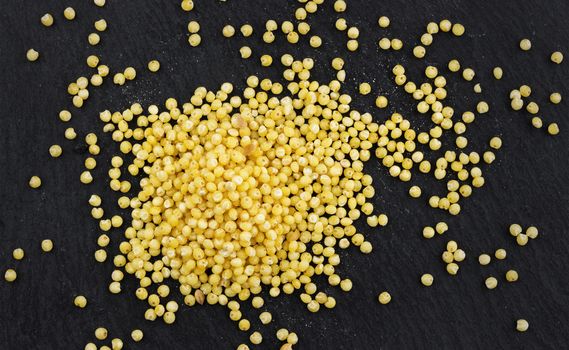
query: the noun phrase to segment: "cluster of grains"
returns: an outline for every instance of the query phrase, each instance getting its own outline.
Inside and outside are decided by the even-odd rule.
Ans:
[[[396,38],[391,39],[386,37],[382,37],[378,42],[379,48],[383,50],[387,50],[391,49],[395,51],[400,51],[403,47],[403,43],[400,39]],[[385,28],[389,27],[390,23],[390,19],[386,16],[381,16],[378,20],[378,24],[380,28]]]
[[[509,232],[511,236],[516,237],[516,241],[518,245],[523,246],[527,244],[529,239],[534,239],[538,237],[538,230],[535,226],[531,226],[526,229],[525,233],[523,233],[523,228],[518,224],[511,224],[509,228]],[[509,268],[504,275],[506,281],[512,283],[518,281],[519,275],[517,271]],[[488,276],[484,282],[487,289],[495,289],[498,285],[498,279],[493,276]],[[492,260],[491,256],[485,253],[481,253],[478,258],[479,265],[485,266],[490,264]],[[507,256],[507,253],[505,249],[500,248],[495,251],[494,256],[498,260],[505,260]]]
[[[435,233],[441,235],[448,231],[448,225],[444,222],[440,222],[436,224],[434,228],[430,226],[425,226],[423,229],[422,234],[424,238],[429,239],[433,238],[435,235]]]
[[[110,345],[103,345],[99,347],[93,342],[87,343],[83,350],[121,350],[124,346],[124,342],[119,338],[114,338],[110,340]],[[108,337],[109,333],[107,329],[103,327],[98,327],[100,328],[95,329],[94,334],[97,341],[101,342],[108,341]],[[137,330],[134,330],[132,338],[136,341],[134,334]],[[140,333],[140,338],[142,338],[142,332],[138,330]]]
[[[524,246],[528,243],[529,239],[536,239],[539,234],[538,229],[534,226],[529,226],[526,230],[524,234],[523,229],[520,224],[510,224],[509,231],[510,235],[516,238],[516,243],[520,246]]]
[[[309,45],[314,48],[319,48],[322,44],[322,38],[317,35],[310,35],[311,28],[310,24],[306,21],[310,15],[316,13],[320,5],[324,4],[324,0],[313,0],[309,1],[300,1],[305,4],[295,9],[294,16],[298,23],[295,25],[292,21],[286,20],[281,23],[280,30],[289,44],[296,44],[300,41],[301,37],[308,37]],[[274,42],[279,30],[279,25],[275,20],[270,19],[265,21],[265,30],[260,36],[264,43],[269,44]],[[188,30],[189,34],[188,41],[191,47],[195,47],[200,45],[202,39],[199,33],[200,27],[199,22],[193,20],[188,23]],[[222,36],[226,38],[233,38],[237,32],[236,28],[232,24],[227,24],[222,27],[221,32]],[[349,40],[347,48],[354,52],[358,46],[356,39],[360,32],[355,27],[349,35],[349,37],[355,37]],[[239,27],[239,31],[243,37],[247,38],[252,36],[254,32],[254,28],[251,24],[245,23]],[[242,46],[239,50],[240,56],[245,59],[252,57],[252,49],[248,46]],[[182,0],[181,7],[184,11],[189,12],[193,11],[194,7],[193,1],[189,0]],[[346,9],[346,1],[338,0],[334,4],[334,8],[336,12],[344,12]]]
[[[466,253],[462,249],[458,248],[458,244],[454,241],[450,240],[446,246],[446,250],[442,254],[442,258],[443,262],[447,264],[446,267],[446,271],[451,275],[455,275],[458,273],[459,267],[458,263],[464,261],[466,257]]]
[[[325,85],[309,80],[314,61],[305,59],[289,62],[293,78],[286,87],[291,95],[279,98],[271,95],[283,89],[271,81],[250,76],[242,96],[232,95],[233,85],[225,83],[215,92],[198,87],[188,102],[180,104],[174,99],[167,99],[164,112],[152,105],[147,115],[138,103],[123,112],[102,112],[100,117],[123,153],[134,156],[133,162],[125,167],[131,175],[141,174],[140,191],[133,197],[122,196],[119,200],[120,208],[131,208],[132,222],[124,231],[126,240],[120,244],[121,254],[113,257],[113,264],[140,279],[136,296],[150,305],[144,316],[150,321],[160,317],[167,323],[174,322],[178,306],[175,301],[168,301],[169,289],[163,282],[170,278],[180,282],[179,290],[188,306],[205,303],[229,305],[231,318],[245,331],[249,329],[249,322],[243,318],[235,299],[243,301],[251,298],[254,306],[263,300],[257,296],[266,285],[272,297],[301,290],[300,298],[311,312],[316,312],[322,307],[333,308],[336,303],[334,298],[318,290],[313,277],[324,275],[330,284],[349,292],[353,282],[338,275],[336,268],[340,263],[339,250],[354,244],[364,253],[372,252],[371,243],[354,227],[354,221],[363,215],[375,217],[372,221],[376,226],[379,221],[369,200],[375,193],[370,176],[363,173],[363,163],[370,158],[370,150],[378,138],[378,126],[369,114],[362,114],[350,108],[351,96],[340,93],[341,83],[335,80]],[[109,171],[111,189],[123,192],[121,174],[122,158],[115,156]],[[92,197],[91,203],[98,212],[95,216],[104,231],[122,225],[122,220],[115,225],[112,219],[104,219],[99,198]],[[116,270],[110,287],[111,293],[120,292],[121,275]],[[263,323],[270,322],[271,314],[261,314]],[[250,340],[254,343],[263,340],[253,333]],[[109,239],[103,235],[103,247]]]
[[[17,278],[17,274],[16,270],[12,268],[9,268],[5,271],[4,278],[7,282],[14,282]],[[25,255],[25,250],[22,248],[15,248],[12,252],[12,258],[16,261],[20,261],[24,259]],[[44,239],[41,243],[41,250],[46,253],[52,252],[53,248],[53,244],[52,240],[48,239]]]
[[[433,42],[435,34],[442,32],[442,33],[449,32],[458,37],[462,36],[465,32],[465,28],[462,24],[458,23],[453,23],[446,19],[442,19],[439,23],[433,22],[428,23],[426,27],[426,32],[421,35],[420,40],[421,44],[414,47],[412,52],[415,57],[421,59],[425,57],[426,53],[426,47],[430,46]],[[380,42],[380,47],[383,48],[381,45],[381,39]]]
[[[478,260],[480,265],[485,266],[489,264],[490,264],[491,260],[491,256],[485,253],[483,253],[479,255]]]
[[[509,97],[510,97],[510,106],[515,111],[519,111],[523,109],[524,105],[527,112],[532,116],[531,123],[534,128],[539,129],[543,127],[543,120],[539,115],[540,107],[535,101],[531,101],[526,104],[524,100],[529,98],[532,93],[531,87],[527,85],[523,85],[516,89],[511,90]],[[559,134],[559,127],[557,123],[553,122],[547,125],[547,133],[553,136]],[[550,94],[550,103],[558,105],[562,99],[561,93],[555,92]]]
[[[481,157],[479,153],[474,151],[467,153],[463,150],[468,146],[468,139],[464,135],[468,125],[475,120],[475,113],[470,111],[463,112],[461,121],[453,121],[454,109],[450,106],[443,104],[447,94],[446,86],[447,82],[445,77],[433,66],[427,66],[425,70],[425,76],[432,81],[418,84],[408,80],[403,66],[397,64],[392,70],[395,77],[395,84],[404,86],[405,91],[418,101],[417,106],[417,111],[422,114],[430,113],[434,126],[427,131],[419,132],[412,128],[411,122],[398,113],[393,113],[390,119],[381,124],[378,131],[380,135],[375,153],[385,167],[389,168],[389,174],[404,182],[411,182],[413,166],[417,165],[422,174],[432,173],[436,180],[446,180],[449,174],[455,175],[453,179],[447,180],[447,187],[448,193],[443,197],[434,195],[429,198],[428,202],[431,207],[445,210],[453,215],[457,215],[461,212],[460,199],[470,197],[474,188],[482,187],[485,182],[481,168],[477,166],[482,159],[485,163],[490,164],[495,160],[495,155],[493,151],[501,148],[502,143],[500,137],[493,137],[489,143],[490,149],[485,151]],[[440,139],[446,131],[453,130],[456,135],[455,144],[459,152],[452,150],[445,151],[443,156],[435,160],[433,168],[432,161],[425,159],[425,153],[421,150],[427,148],[432,152],[442,151],[442,144]],[[480,115],[488,112],[490,106],[484,101],[480,101],[476,107],[476,112]],[[419,186],[415,185],[409,189],[410,197],[419,198],[423,192]]]

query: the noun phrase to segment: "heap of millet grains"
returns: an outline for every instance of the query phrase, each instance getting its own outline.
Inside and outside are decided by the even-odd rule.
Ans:
[[[491,137],[487,149],[467,152],[466,127],[491,108],[485,101],[479,101],[473,111],[461,111],[459,121],[454,108],[445,102],[447,77],[433,65],[425,67],[423,82],[411,82],[402,64],[392,67],[394,82],[415,99],[417,112],[431,116],[432,128],[420,132],[399,112],[376,124],[370,113],[361,113],[349,107],[353,97],[341,91],[346,75],[344,58],[336,57],[331,62],[337,78],[325,84],[311,78],[314,60],[284,54],[279,58],[284,68],[282,82],[248,76],[246,89],[236,94],[231,83],[225,83],[215,92],[199,86],[188,101],[167,100],[163,109],[153,104],[145,110],[138,102],[121,112],[102,111],[103,131],[110,134],[130,163],[120,155],[112,156],[109,187],[124,194],[118,200],[118,207],[130,210],[130,218],[119,246],[120,253],[111,258],[115,268],[108,291],[120,294],[124,271],[135,276],[139,284],[134,295],[149,304],[144,316],[151,321],[161,318],[169,324],[175,321],[179,305],[173,300],[167,280],[177,280],[185,304],[222,304],[230,309],[229,317],[244,331],[251,329],[250,321],[241,314],[239,301],[251,301],[253,308],[262,308],[265,302],[259,295],[264,288],[273,297],[300,291],[300,298],[311,312],[336,306],[335,298],[319,290],[313,277],[324,274],[329,284],[349,292],[353,282],[335,271],[341,260],[337,251],[355,245],[364,253],[372,253],[372,245],[353,223],[363,217],[370,227],[385,226],[389,219],[369,202],[375,193],[371,176],[364,173],[363,164],[370,159],[372,150],[391,176],[410,183],[414,169],[446,182],[447,194],[429,196],[427,204],[458,216],[462,206],[458,203],[486,182],[479,164],[491,164],[502,144],[500,137]],[[263,31],[258,34],[265,44],[272,44],[279,32],[292,45],[305,38],[313,49],[324,45],[321,37],[309,34],[312,27],[305,21],[323,4],[323,0],[302,1],[294,13],[296,22],[267,20]],[[101,231],[94,256],[97,262],[106,262],[110,238],[106,232],[126,225],[120,215],[105,215],[100,197],[94,193],[89,199],[92,217],[98,220]],[[89,55],[85,63],[98,71],[89,78],[81,77],[67,86],[74,107],[81,108],[89,96],[88,86],[99,87],[112,71],[95,55]],[[445,20],[429,23],[410,53],[421,60],[439,32],[461,37],[466,31],[463,25]],[[95,158],[100,152],[97,135],[91,132],[84,137],[90,153],[79,181],[87,185],[94,181],[91,171],[98,165]],[[448,274],[455,275],[467,254],[451,240],[442,255]],[[332,25],[347,34],[346,49],[353,54],[359,50],[360,30],[339,16]],[[463,79],[473,84],[474,93],[482,93],[482,86],[474,81],[477,72],[454,59],[448,63],[448,73],[459,73]],[[512,110],[521,110],[532,89],[525,84],[510,93]],[[231,38],[240,33],[245,39],[253,36],[254,28],[245,22],[237,31],[230,23],[221,28],[221,36]],[[537,237],[537,229],[531,226],[524,235],[521,226],[514,224],[509,229],[520,246]],[[137,77],[135,67],[114,71],[111,81],[120,86]],[[192,20],[187,24],[189,46],[198,47],[202,41],[199,22]],[[96,47],[108,25],[103,18],[94,22],[95,31],[87,37],[89,44]],[[283,328],[276,335],[285,350],[298,343],[298,335]],[[405,44],[398,38],[380,37],[377,45],[383,50],[401,50]],[[525,105],[535,128],[543,127],[536,101]],[[446,222],[423,228],[423,236],[429,239],[448,230]],[[454,132],[456,148],[444,150],[440,138],[447,132]],[[133,193],[131,183],[125,179],[125,168],[130,176],[139,176],[139,192]],[[345,0],[334,0],[333,8],[338,15],[348,10]],[[359,93],[366,96],[375,90],[369,82],[359,82]],[[379,110],[389,106],[388,96],[378,95],[374,103]],[[244,60],[253,56],[253,50],[245,44],[237,52]],[[425,272],[419,279],[423,286],[432,286],[434,275]],[[423,191],[417,184],[409,187],[410,197],[420,199]],[[54,25],[53,15],[47,13],[39,19],[46,28]],[[273,56],[258,54],[262,67],[273,65]],[[87,306],[87,297],[78,294],[73,301],[79,309]],[[48,151],[54,159],[62,155],[62,146],[52,145]],[[263,337],[257,330],[249,335],[251,344],[261,344]],[[107,329],[100,327],[94,332],[98,341],[107,339]],[[193,0],[182,0],[181,9],[190,13],[194,8]],[[72,120],[72,113],[63,109],[58,116],[63,123]],[[162,63],[152,59],[146,67],[156,74]],[[37,175],[28,180],[31,188],[39,188],[43,182]],[[382,305],[392,301],[388,290],[377,297]],[[28,61],[38,61],[39,53],[31,48],[26,54]],[[561,52],[553,52],[550,60],[558,65],[564,60]],[[106,349],[121,349],[124,343],[116,337]],[[508,269],[505,280],[515,283],[519,273]],[[259,315],[263,325],[272,322],[272,315],[265,311]],[[75,19],[75,9],[67,8],[62,12],[67,20]],[[489,276],[484,283],[490,289],[497,287],[497,279]],[[378,18],[380,29],[391,25],[388,16]],[[66,128],[65,138],[72,140],[78,136],[73,128]],[[4,278],[10,282],[16,280],[16,271],[8,269]],[[501,67],[495,67],[491,74],[499,81],[504,73]],[[560,133],[556,122],[546,128],[551,136]],[[479,256],[480,265],[489,265],[491,258],[487,253]],[[130,335],[135,342],[143,339],[143,332],[137,329]],[[22,260],[25,252],[20,248],[13,251],[14,260]],[[525,51],[531,49],[531,41],[523,39],[519,47]],[[516,329],[526,331],[529,323],[518,319]],[[551,93],[550,103],[561,103],[560,93]],[[51,251],[54,243],[45,239],[41,249]],[[506,250],[497,249],[494,257],[505,260]],[[95,6],[105,7],[105,0],[94,0]],[[424,153],[442,155],[431,161]],[[91,342],[84,349],[98,349]],[[243,343],[237,349],[249,349]]]
[[[281,84],[251,76],[242,96],[232,95],[233,85],[225,82],[217,92],[198,87],[188,103],[180,104],[174,99],[167,99],[164,112],[151,105],[146,114],[138,103],[123,112],[102,112],[100,117],[124,154],[133,154],[134,160],[127,168],[131,175],[144,174],[139,184],[141,191],[131,198],[124,196],[119,199],[119,206],[131,209],[132,224],[125,230],[126,240],[120,244],[121,255],[114,258],[114,264],[139,278],[141,286],[136,293],[140,299],[148,299],[150,307],[146,314],[147,320],[163,316],[167,323],[173,322],[175,313],[161,312],[147,291],[150,284],[160,284],[168,277],[178,280],[186,303],[228,304],[228,297],[246,300],[261,292],[263,284],[269,287],[269,295],[290,294],[301,288],[307,292],[301,296],[310,311],[318,311],[321,306],[334,307],[335,299],[318,290],[311,277],[325,274],[330,284],[347,291],[351,289],[351,282],[335,273],[335,267],[341,262],[336,250],[354,244],[364,253],[371,253],[371,245],[353,224],[361,215],[374,216],[374,209],[369,200],[374,194],[372,177],[363,173],[363,162],[370,158],[370,149],[377,140],[377,126],[369,113],[362,114],[349,108],[350,96],[340,93],[341,84],[337,81],[324,84],[309,80],[313,60],[294,61],[290,62],[298,79],[287,85],[290,96],[279,98],[271,95],[282,91]],[[122,158],[113,157],[113,166],[109,171],[111,188],[120,191]],[[103,231],[110,226],[101,224]]]

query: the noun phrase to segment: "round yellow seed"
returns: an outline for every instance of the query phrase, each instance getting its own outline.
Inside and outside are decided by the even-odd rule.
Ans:
[[[40,187],[42,183],[41,178],[37,176],[32,176],[29,181],[29,186],[34,189],[36,189]]]
[[[250,335],[250,338],[249,338],[252,344],[257,345],[261,343],[263,339],[263,338],[260,332],[256,331]]]
[[[259,318],[262,324],[266,325],[272,321],[272,316],[270,312],[266,312],[266,311],[260,314]]]
[[[382,304],[384,305],[389,303],[391,300],[391,296],[387,291],[383,291],[385,292],[380,293],[378,297],[378,301]]]
[[[452,21],[451,23],[448,19],[444,19],[440,21],[439,26],[440,30],[443,32],[447,32],[451,31],[452,27]]]
[[[427,32],[422,35],[420,39],[421,43],[426,46],[430,46],[431,45],[433,41],[433,37],[432,34]]]
[[[465,70],[464,68],[462,75],[464,79],[468,81],[472,81],[475,75],[475,74],[474,70],[470,68],[466,68]]]
[[[433,284],[434,278],[431,274],[423,274],[421,277],[421,283],[425,286],[430,286]]]
[[[489,264],[491,262],[491,258],[490,255],[486,254],[481,254],[478,259],[479,263],[479,264],[484,266]]]
[[[498,80],[502,79],[503,75],[503,71],[501,67],[495,67],[493,70],[493,74],[494,78]]]
[[[87,300],[84,296],[80,295],[79,295],[74,298],[74,305],[77,307],[82,308],[86,307],[87,303]]]
[[[517,271],[513,270],[508,270],[506,273],[505,277],[508,282],[514,282],[518,280],[518,275]]]
[[[497,287],[498,283],[497,279],[494,277],[488,277],[485,281],[485,286],[489,289],[493,289]]]
[[[506,250],[501,248],[495,251],[495,258],[499,260],[504,260],[506,258],[507,254]]]
[[[241,26],[240,31],[244,37],[248,37],[252,35],[253,33],[253,28],[250,24],[246,24]]]
[[[502,140],[498,137],[496,136],[491,139],[489,143],[490,147],[497,150],[501,148],[502,144]]]
[[[239,329],[242,331],[248,331],[250,328],[250,321],[249,321],[246,319],[241,319],[238,324]]]
[[[123,74],[126,80],[134,80],[136,77],[136,70],[132,67],[128,67],[124,70]]]
[[[140,342],[143,338],[144,334],[143,333],[140,329],[136,329],[131,332],[131,338],[136,342]]]
[[[516,330],[520,332],[525,332],[527,331],[529,327],[529,323],[527,320],[523,319],[518,319],[516,322]]]
[[[364,82],[359,85],[359,93],[362,95],[366,95],[370,93],[371,91],[371,87],[369,83]]]
[[[562,98],[561,94],[557,92],[555,92],[550,95],[550,102],[552,102],[554,104],[559,104],[561,102]]]
[[[457,72],[459,71],[461,66],[460,65],[459,61],[455,59],[454,59],[450,61],[449,60],[448,67],[451,72]]]
[[[257,309],[262,307],[264,305],[264,301],[262,297],[257,296],[252,299],[252,306]]]
[[[247,46],[244,46],[240,48],[240,54],[242,58],[246,59],[250,57],[252,53],[252,52],[251,48]]]
[[[75,139],[77,135],[74,129],[72,128],[67,128],[65,131],[64,135],[66,139],[71,140]]]
[[[33,49],[29,49],[26,54],[26,57],[28,61],[32,62],[36,61],[39,57],[39,52]]]
[[[451,262],[452,263],[448,263],[446,267],[447,273],[449,273],[451,275],[455,275],[458,273],[459,267],[457,263]]]
[[[542,127],[543,126],[543,122],[541,118],[536,116],[532,118],[531,123],[533,127],[538,129]]]
[[[483,114],[488,112],[489,110],[489,106],[487,102],[483,101],[482,101],[478,103],[476,108],[478,113]]]
[[[57,145],[53,145],[49,147],[49,152],[52,158],[57,158],[62,155],[62,150],[61,146]]]
[[[356,27],[349,27],[347,33],[348,38],[353,39],[357,39],[359,36],[359,29]]]
[[[105,19],[101,19],[94,22],[94,26],[97,31],[102,32],[106,30],[107,28],[107,23]]]
[[[222,32],[223,36],[228,38],[234,36],[235,32],[235,28],[234,27],[230,25],[227,25],[223,27]]]
[[[440,222],[436,224],[435,229],[438,234],[442,234],[448,231],[448,224],[444,222]]]
[[[93,180],[93,178],[91,174],[87,169],[86,171],[82,172],[80,176],[80,181],[84,184],[90,184]]]
[[[528,39],[522,39],[519,44],[520,49],[524,50],[522,51],[526,51],[530,50],[532,45],[530,40]]]
[[[200,24],[196,21],[190,21],[187,26],[188,32],[191,33],[197,33],[200,29]]]
[[[71,120],[72,116],[70,112],[66,110],[61,110],[59,114],[59,119],[64,122],[67,122]]]
[[[526,85],[522,85],[519,89],[519,93],[521,96],[522,97],[528,97],[530,96],[532,91],[530,86]]]
[[[381,49],[386,50],[390,49],[391,47],[391,40],[387,38],[381,38],[378,43],[378,45]]]
[[[189,36],[188,41],[191,47],[197,47],[201,42],[201,37],[199,34],[195,33]]]
[[[359,46],[358,40],[352,39],[347,42],[347,49],[352,52],[357,50]]]
[[[421,188],[418,186],[412,186],[409,190],[409,195],[413,198],[419,198],[421,195]]]
[[[426,226],[425,228],[424,226],[422,233],[423,237],[429,239],[434,237],[435,235],[435,231],[432,227],[428,226]]]
[[[345,1],[343,0],[336,0],[333,5],[334,9],[335,12],[340,13],[346,11],[347,5]]]
[[[379,16],[378,23],[379,27],[383,28],[387,28],[390,24],[390,19],[386,16],[381,16],[380,18]]]
[[[516,223],[509,225],[509,232],[512,236],[516,237],[517,236],[521,233],[522,233],[522,227],[518,224],[514,224]]]
[[[44,26],[49,27],[53,25],[54,20],[52,15],[48,13],[45,13],[40,19],[40,21]]]
[[[24,250],[21,248],[17,248],[13,250],[12,255],[15,260],[22,260],[24,257]]]
[[[454,23],[452,27],[452,33],[456,36],[462,36],[465,32],[465,28],[462,24],[458,23]]]
[[[111,340],[111,350],[120,350],[123,348],[124,344],[122,340],[118,338],[115,338]]]
[[[533,239],[537,238],[539,233],[537,228],[535,226],[531,226],[526,229],[526,233],[525,234],[529,237],[527,238]]]
[[[550,125],[549,123],[547,130],[550,135],[555,135],[559,134],[559,127],[557,123],[551,123]]]
[[[181,2],[181,6],[182,10],[188,12],[193,10],[194,6],[194,4],[192,0],[184,0]]]
[[[319,36],[315,35],[311,37],[309,41],[310,46],[314,48],[319,48],[322,44],[322,40]]]
[[[160,62],[157,60],[152,60],[148,62],[148,70],[152,72],[157,72],[160,68]]]
[[[76,13],[74,9],[72,7],[69,7],[65,8],[63,13],[64,17],[68,20],[72,20],[76,17]]]
[[[52,240],[48,239],[44,239],[46,240],[42,240],[41,245],[41,247],[42,251],[47,252],[51,252],[53,249],[53,244]]]
[[[528,237],[527,235],[522,233],[523,234],[519,234],[516,238],[516,243],[520,246],[525,246],[528,242]]]
[[[12,282],[16,280],[17,278],[17,274],[15,270],[11,269],[7,269],[5,272],[5,273],[4,277],[7,282]]]
[[[286,339],[286,342],[289,344],[294,345],[298,343],[298,335],[294,332],[290,332]]]
[[[98,45],[100,41],[100,37],[99,34],[95,33],[90,33],[88,36],[88,43],[93,46]]]
[[[101,249],[97,249],[99,250],[96,250],[94,256],[96,261],[100,263],[104,262],[107,258],[107,254],[105,250]],[[104,231],[108,231],[106,224],[105,227],[101,227]]]
[[[88,55],[86,62],[89,67],[94,68],[99,64],[99,59],[98,57],[94,55],[90,55],[89,57]]]
[[[276,336],[279,341],[285,341],[287,338],[289,334],[289,332],[287,329],[283,328],[282,328],[278,330],[277,329]]]
[[[534,115],[538,113],[539,111],[539,106],[538,104],[534,102],[530,102],[526,107],[526,109],[530,114],[534,114]]]
[[[461,249],[457,249],[453,254],[454,261],[461,262],[466,258],[466,253]]]
[[[392,49],[397,51],[403,48],[403,42],[399,39],[396,38],[391,40],[391,45]]]
[[[271,56],[266,54],[264,55],[262,55],[260,59],[261,63],[262,66],[267,67],[271,65],[272,65],[273,60]]]
[[[518,98],[514,98],[510,104],[512,108],[514,111],[518,111],[522,109],[524,106],[524,102],[523,100]]]
[[[417,58],[424,58],[426,54],[426,49],[422,46],[415,46],[413,49],[413,55]],[[380,43],[380,48],[381,46],[381,41]]]
[[[555,52],[553,52],[550,57],[551,61],[557,64],[558,64],[562,63],[563,59],[563,55],[561,52],[557,51]]]

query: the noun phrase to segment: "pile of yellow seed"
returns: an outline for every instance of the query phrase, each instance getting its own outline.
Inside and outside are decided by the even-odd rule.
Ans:
[[[313,278],[318,275],[326,276],[330,285],[349,291],[353,283],[335,272],[340,260],[337,249],[355,245],[364,253],[371,252],[372,246],[353,224],[362,214],[373,217],[374,209],[369,200],[375,193],[370,176],[363,173],[363,162],[370,160],[370,149],[378,140],[378,126],[369,114],[362,114],[350,108],[351,97],[340,92],[341,82],[333,81],[326,85],[310,80],[311,59],[291,60],[289,68],[296,79],[287,84],[288,96],[277,98],[272,93],[283,91],[279,83],[251,76],[242,96],[232,95],[233,85],[225,83],[215,92],[198,87],[188,102],[180,104],[174,99],[167,99],[164,112],[151,105],[146,115],[138,104],[122,112],[102,112],[100,117],[123,153],[134,155],[134,161],[126,167],[131,175],[142,174],[139,193],[132,197],[120,197],[118,206],[131,209],[132,222],[125,230],[125,239],[120,245],[121,254],[113,258],[114,265],[139,278],[140,285],[135,294],[150,305],[144,316],[151,321],[161,316],[166,323],[174,322],[178,304],[168,300],[169,290],[164,283],[169,278],[179,281],[185,304],[205,303],[227,305],[234,308],[230,316],[244,330],[250,328],[231,299],[248,300],[267,287],[272,297],[301,290],[301,299],[312,312],[335,306],[335,299],[318,290]],[[120,182],[122,159],[115,157],[109,173],[112,188],[118,191]],[[111,292],[120,292],[121,276],[111,284]],[[260,341],[254,332],[250,341]],[[382,225],[388,222],[383,214]],[[371,221],[376,226],[379,218]]]

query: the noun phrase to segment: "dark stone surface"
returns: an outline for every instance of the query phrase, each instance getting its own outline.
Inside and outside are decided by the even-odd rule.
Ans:
[[[372,112],[378,122],[397,109],[424,130],[429,121],[413,111],[411,99],[393,85],[390,70],[395,63],[403,63],[418,82],[425,64],[436,64],[449,79],[449,102],[459,111],[473,109],[479,97],[489,101],[491,112],[479,118],[468,131],[469,150],[482,151],[491,136],[500,135],[505,143],[493,166],[483,166],[487,185],[463,203],[463,212],[456,218],[425,206],[427,195],[442,193],[444,186],[428,177],[416,175],[413,181],[425,189],[421,201],[408,198],[408,185],[391,179],[375,159],[369,162],[366,169],[376,177],[376,207],[389,215],[390,223],[384,230],[360,226],[375,246],[372,254],[364,256],[352,248],[342,253],[341,274],[354,280],[351,294],[325,287],[338,301],[337,308],[310,315],[296,296],[268,300],[266,309],[273,311],[274,322],[261,328],[265,339],[262,348],[277,348],[274,333],[281,326],[299,333],[299,349],[397,349],[406,348],[565,349],[569,340],[568,222],[569,180],[566,100],[556,107],[546,102],[552,90],[567,95],[568,62],[558,66],[548,60],[553,50],[567,51],[569,1],[554,1],[365,1],[351,0],[345,18],[361,29],[360,49],[355,55],[345,52],[345,34],[332,29],[334,14],[329,3],[310,20],[312,31],[325,40],[321,50],[309,49],[305,41],[299,46],[288,45],[280,35],[274,44],[263,50],[260,38],[224,40],[220,33],[223,24],[253,23],[257,35],[265,18],[288,19],[297,4],[292,1],[197,1],[194,13],[181,12],[178,1],[108,1],[106,8],[97,8],[89,1],[58,1],[4,0],[0,5],[0,232],[0,270],[15,266],[19,278],[14,284],[0,283],[0,349],[82,349],[98,326],[108,327],[110,336],[123,338],[128,349],[232,349],[249,338],[228,319],[228,311],[221,307],[182,307],[174,326],[143,320],[144,303],[132,297],[135,286],[130,277],[118,297],[107,292],[112,264],[98,264],[93,259],[98,233],[97,223],[89,216],[88,196],[95,192],[104,195],[104,209],[115,208],[116,193],[111,193],[104,178],[109,159],[118,150],[107,135],[102,135],[98,112],[103,109],[122,110],[134,102],[162,104],[166,97],[188,98],[198,84],[215,90],[224,80],[241,86],[249,73],[277,77],[277,68],[260,69],[258,61],[259,52],[304,54],[316,58],[318,80],[330,79],[329,59],[338,55],[347,58],[348,92],[353,93],[355,108]],[[138,79],[119,88],[106,80],[102,87],[90,89],[91,96],[81,110],[72,109],[66,83],[93,72],[84,62],[88,54],[96,54],[115,71],[131,65],[138,69]],[[524,83],[530,84],[545,122],[557,121],[562,131],[555,139],[531,127],[527,113],[513,113],[508,107],[508,91]],[[413,60],[409,52],[429,21],[446,18],[464,23],[468,33],[460,39],[438,34],[424,61]],[[77,152],[87,131],[97,131],[102,149],[94,183],[86,187],[78,182],[84,156]],[[455,239],[468,254],[457,277],[447,276],[439,256],[448,240]],[[451,57],[475,69],[484,92],[476,97],[469,85],[444,68]],[[511,222],[539,226],[540,238],[521,248],[506,232]],[[374,96],[361,97],[354,93],[358,82],[371,81],[373,88],[391,96],[388,110],[378,111],[373,105]],[[191,18],[201,21],[203,43],[198,49],[188,47],[186,24]],[[451,228],[444,236],[427,241],[421,237],[421,228],[445,219]],[[89,47],[86,38],[98,18],[106,18],[109,25],[98,47]],[[384,35],[404,39],[405,51],[379,52],[376,41]],[[508,259],[479,267],[476,256],[501,247],[508,250]],[[255,59],[244,61],[238,57],[238,48],[247,42],[253,47]],[[52,143],[62,144],[65,153],[59,160],[50,159],[47,150]],[[394,299],[387,307],[377,304],[377,293],[389,289]],[[41,175],[44,185],[35,192],[26,187],[30,175]],[[76,294],[86,294],[90,304],[82,311],[72,305]],[[54,13],[55,25],[49,29],[40,25],[39,19],[44,12]],[[514,284],[504,283],[504,272],[511,268],[519,271],[520,280]],[[422,288],[418,278],[427,271],[436,277],[432,288]],[[143,68],[154,57],[163,64],[159,74],[151,74]],[[81,136],[73,143],[62,138],[65,127],[73,126]],[[39,250],[42,238],[54,239],[54,252],[46,255]],[[128,336],[133,328],[144,329],[143,342],[133,345]],[[24,59],[29,46],[38,50],[42,57],[33,65]],[[491,274],[501,281],[496,290],[486,290],[482,281]],[[58,121],[57,112],[69,107],[74,117],[67,125]],[[531,325],[524,335],[515,331],[515,319],[526,318]],[[521,53],[517,44],[523,36],[532,39],[533,50]],[[77,9],[77,18],[70,23],[61,16],[66,5]],[[391,28],[382,31],[375,24],[379,15],[389,15]],[[15,263],[10,254],[15,247],[25,248],[26,258]],[[244,315],[259,329],[258,313],[245,306]],[[490,75],[495,65],[504,67],[504,79],[496,82]],[[120,231],[111,232],[114,253]]]

